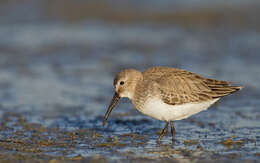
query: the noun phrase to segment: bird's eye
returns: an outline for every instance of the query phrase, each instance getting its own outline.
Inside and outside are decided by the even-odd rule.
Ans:
[[[122,81],[121,80],[120,85],[124,85],[124,81]]]

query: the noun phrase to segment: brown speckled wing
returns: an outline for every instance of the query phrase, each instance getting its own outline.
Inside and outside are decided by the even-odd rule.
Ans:
[[[186,70],[176,69],[178,68],[162,67],[152,67],[150,68],[149,68],[145,71],[143,73],[144,78],[147,80],[157,80],[161,78],[163,76],[167,74],[180,73],[181,71],[185,71]]]
[[[205,78],[194,73],[189,72],[181,69],[163,68],[157,67],[149,70],[150,74],[146,76],[149,78],[158,83],[158,88],[160,92],[162,100],[166,103],[172,105],[176,105],[193,102],[198,102],[205,101],[224,96],[228,95],[232,93],[241,89],[241,87],[233,86],[230,85],[230,82],[222,81],[211,79]]]

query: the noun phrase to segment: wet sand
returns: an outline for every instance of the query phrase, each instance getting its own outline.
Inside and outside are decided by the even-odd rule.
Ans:
[[[249,4],[241,10],[241,14],[235,12],[241,5],[234,5],[234,10],[224,8],[211,10],[212,6],[208,6],[210,12],[214,12],[221,16],[223,12],[232,16],[214,18],[211,14],[202,14],[192,18],[191,9],[179,10],[188,16],[179,15],[175,17],[177,10],[173,11],[162,19],[161,11],[155,12],[148,19],[149,12],[144,12],[144,16],[137,21],[131,13],[128,21],[126,13],[132,10],[116,10],[116,14],[121,12],[123,21],[119,21],[118,14],[113,15],[112,11],[98,14],[88,11],[81,17],[64,12],[52,10],[46,14],[52,7],[60,3],[50,5],[39,0],[43,5],[32,3],[24,6],[15,1],[11,3],[3,2],[2,13],[7,13],[8,6],[17,6],[17,13],[22,13],[31,7],[35,16],[27,17],[9,14],[6,18],[0,17],[2,23],[0,27],[0,154],[1,162],[124,162],[173,162],[235,162],[258,161],[260,157],[260,111],[259,107],[260,57],[260,34],[258,29],[260,22],[254,21],[253,13],[257,12],[257,6]],[[113,93],[113,75],[124,68],[136,68],[140,70],[156,65],[183,68],[202,75],[208,77],[231,81],[245,87],[241,92],[226,97],[208,110],[181,121],[176,121],[176,143],[172,146],[170,134],[164,137],[160,146],[156,144],[158,133],[163,127],[164,123],[145,116],[134,109],[129,100],[124,99],[120,101],[108,119],[106,127],[102,127],[102,120]],[[71,6],[75,10],[79,4],[74,3],[75,7],[67,2],[63,10]],[[237,16],[239,21],[227,21]],[[177,21],[168,23],[172,19]]]

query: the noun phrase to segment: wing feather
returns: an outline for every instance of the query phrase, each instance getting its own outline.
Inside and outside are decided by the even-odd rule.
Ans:
[[[231,86],[230,82],[218,80],[213,79],[205,78],[194,73],[189,72],[181,69],[171,68],[154,67],[154,68],[149,69],[144,72],[144,76],[148,79],[152,80],[158,83],[158,88],[160,92],[162,100],[166,103],[172,105],[185,104],[183,103],[196,102],[205,101],[224,96],[228,95],[241,89],[243,87],[235,86]]]

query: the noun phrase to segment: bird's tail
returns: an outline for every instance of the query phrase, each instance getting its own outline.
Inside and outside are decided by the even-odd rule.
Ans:
[[[213,98],[217,98],[231,94],[236,92],[242,89],[244,87],[242,86],[235,86],[231,85],[231,82],[219,80],[209,79],[208,78],[205,82],[207,85],[212,91],[211,93]]]
[[[223,86],[221,87],[217,87],[211,88],[215,95],[214,96],[215,98],[229,95],[230,94],[234,93],[244,88],[241,86]]]

